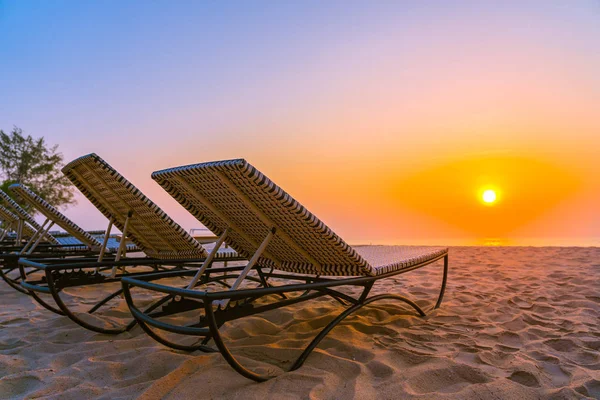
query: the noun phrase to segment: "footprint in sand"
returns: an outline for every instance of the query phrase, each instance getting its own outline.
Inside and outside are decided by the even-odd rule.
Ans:
[[[528,309],[532,307],[533,303],[524,300],[517,296],[515,296],[508,300],[508,304],[513,304],[522,309]]]
[[[39,378],[28,375],[21,376],[18,374],[7,376],[0,379],[0,391],[2,398],[23,398],[27,394],[39,388],[44,383]]]
[[[367,367],[371,373],[375,378],[383,379],[392,376],[395,372],[395,370],[386,364],[375,360],[368,362]]]
[[[463,364],[455,364],[445,368],[432,369],[421,373],[413,377],[408,383],[409,387],[416,393],[427,393],[438,392],[451,393],[460,391],[464,387],[469,385],[490,382],[491,378],[486,374],[480,370]]]
[[[585,396],[594,398],[599,399],[600,397],[600,380],[593,379],[586,382],[582,385],[574,389],[577,391],[577,392]]]
[[[571,352],[579,347],[572,340],[568,339],[550,339],[552,340],[547,340],[543,342],[543,343],[557,351],[562,352]]]
[[[16,338],[9,338],[9,339],[1,341],[0,342],[0,350],[7,350],[16,348],[27,344],[27,342],[21,340]]]
[[[536,376],[526,371],[516,371],[511,374],[511,376],[507,378],[522,385],[530,387],[540,387],[540,382]]]

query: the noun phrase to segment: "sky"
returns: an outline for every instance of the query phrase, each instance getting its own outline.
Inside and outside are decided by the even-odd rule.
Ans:
[[[311,210],[349,243],[416,244],[600,244],[600,1],[473,1],[289,2],[103,1],[99,2],[0,0],[0,130],[9,131],[15,125],[35,137],[44,136],[49,144],[58,144],[66,162],[90,152],[99,154],[188,230],[201,225],[149,178],[152,171],[185,164],[244,157]],[[84,197],[78,195],[78,203],[64,213],[86,229],[102,229],[107,221]],[[480,200],[484,190],[494,190],[498,199],[491,205]]]

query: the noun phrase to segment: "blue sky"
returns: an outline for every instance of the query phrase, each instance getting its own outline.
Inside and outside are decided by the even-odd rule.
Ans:
[[[66,161],[91,151],[100,154],[189,229],[198,224],[150,180],[150,171],[174,165],[244,156],[275,179],[342,234],[355,240],[392,241],[412,236],[416,225],[460,237],[462,231],[422,222],[398,203],[397,222],[409,218],[410,227],[367,231],[348,222],[351,209],[340,208],[319,194],[344,195],[354,183],[352,166],[368,166],[382,161],[398,181],[417,167],[444,161],[449,147],[454,157],[491,152],[530,153],[533,147],[540,157],[558,164],[567,160],[589,177],[595,174],[592,151],[599,127],[593,112],[600,103],[600,1],[436,2],[301,2],[33,1],[0,1],[0,128],[7,131],[15,124],[34,136],[45,136],[49,143],[58,143]],[[98,228],[104,221],[85,200],[66,212],[88,229]],[[552,219],[523,228],[519,235],[533,235],[551,223],[564,224],[574,216],[551,209]],[[589,207],[597,194],[595,190],[570,200],[570,207]],[[598,233],[581,215],[581,227],[568,235],[590,236]],[[364,222],[380,227],[386,223],[385,218],[365,213]],[[359,203],[365,207],[377,208],[375,197]],[[300,170],[314,178],[309,185]],[[417,234],[430,237],[428,229]],[[373,166],[367,173],[379,173]]]

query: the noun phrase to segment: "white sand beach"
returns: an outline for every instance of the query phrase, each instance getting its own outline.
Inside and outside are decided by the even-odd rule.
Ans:
[[[256,383],[236,374],[219,354],[187,353],[171,350],[152,340],[138,326],[128,333],[112,336],[87,331],[66,318],[49,312],[0,281],[0,398],[103,399],[267,398],[362,399],[567,399],[600,398],[600,248],[457,247],[450,250],[450,272],[446,296],[441,308],[422,319],[401,303],[383,302],[364,308],[337,327],[326,337],[299,370],[289,373],[284,372],[321,328],[343,309],[334,300],[316,300],[244,319],[224,326],[224,335],[233,353],[249,366],[264,368],[281,375],[264,383]],[[374,293],[390,292],[409,295],[428,308],[436,298],[441,278],[441,261],[433,265],[375,284]],[[117,312],[127,312],[123,304]]]

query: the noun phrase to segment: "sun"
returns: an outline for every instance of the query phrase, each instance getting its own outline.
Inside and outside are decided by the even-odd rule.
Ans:
[[[489,190],[485,190],[482,195],[482,198],[485,203],[491,204],[495,202],[497,198],[496,192],[494,190],[488,189]]]

